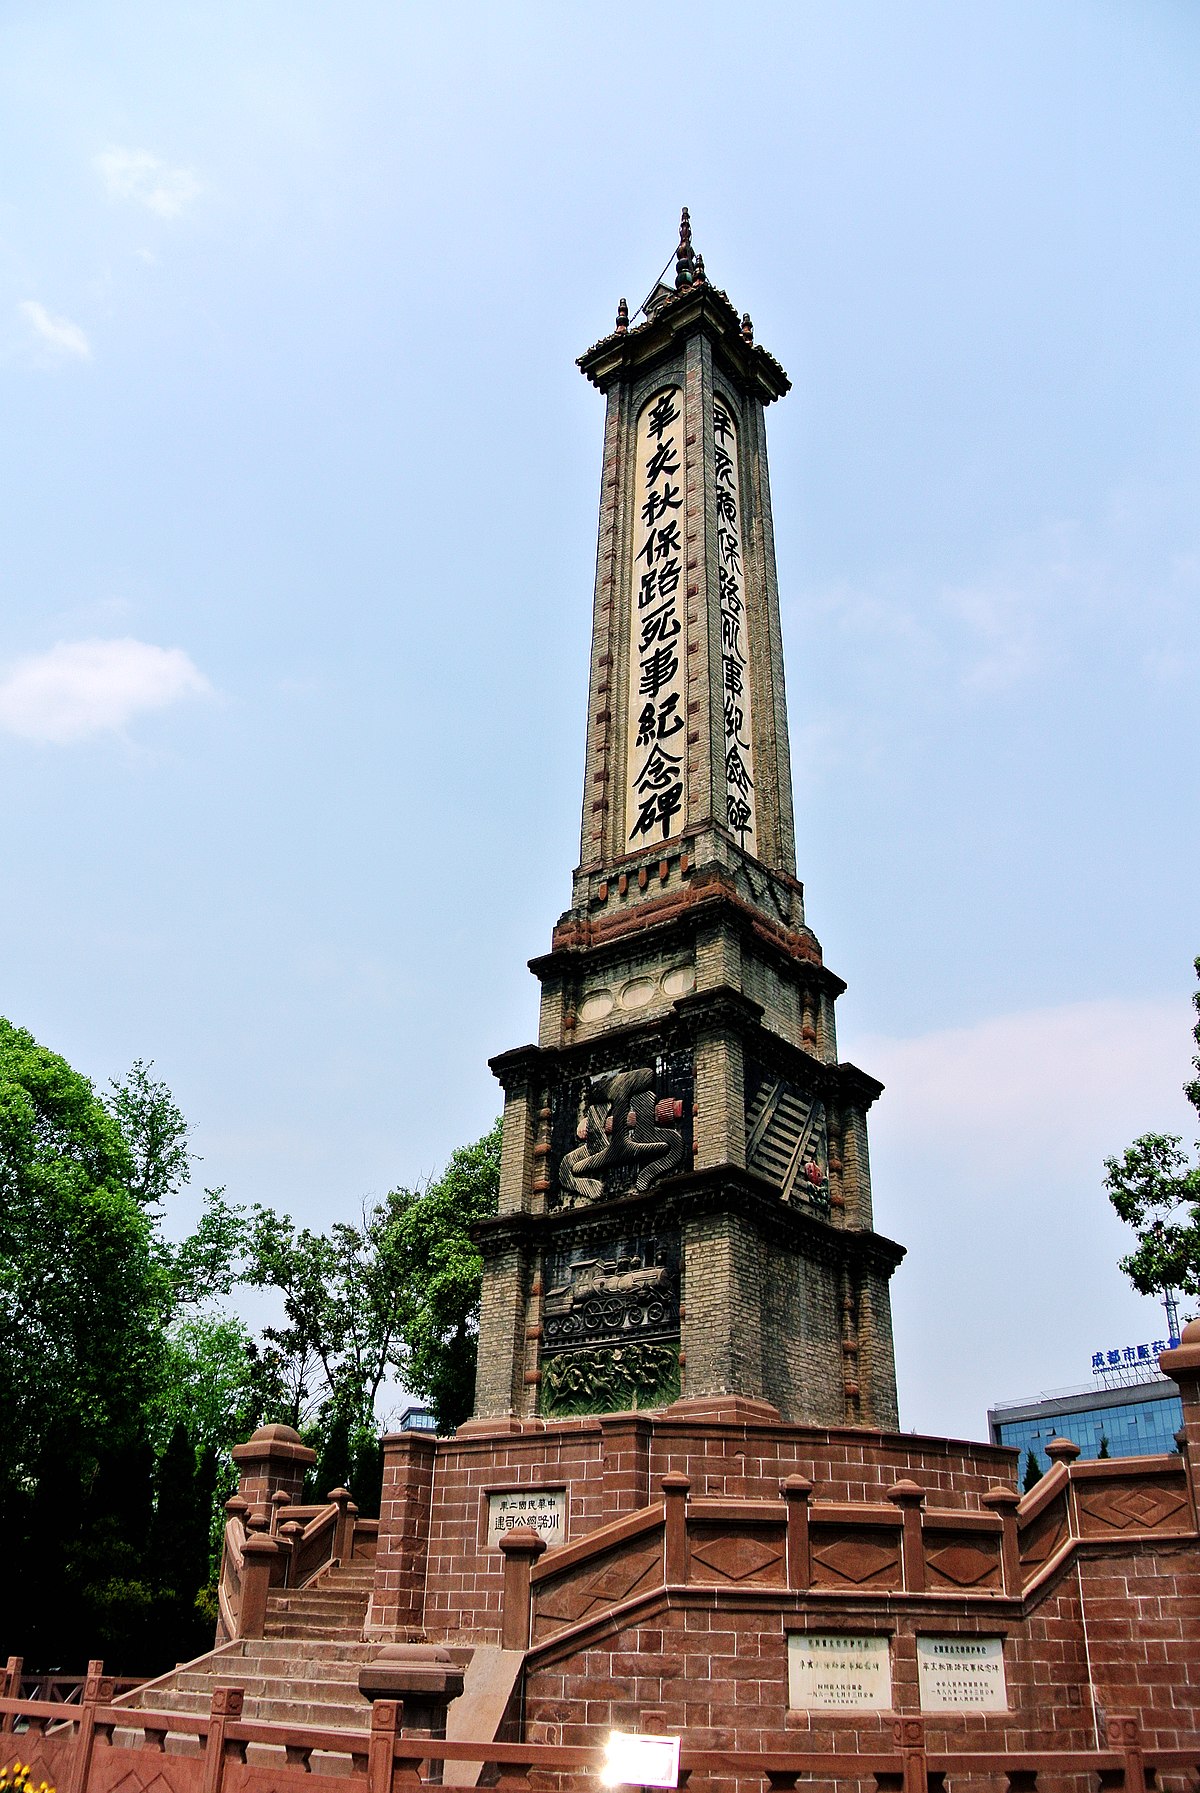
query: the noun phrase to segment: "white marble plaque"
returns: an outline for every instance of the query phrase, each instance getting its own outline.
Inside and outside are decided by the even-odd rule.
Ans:
[[[817,1633],[790,1633],[788,1639],[789,1682],[789,1707],[799,1710],[871,1709],[890,1710],[892,1705],[889,1641],[888,1637]]]
[[[921,1709],[926,1712],[961,1711],[1002,1712],[1008,1710],[1003,1654],[1003,1640],[997,1637],[985,1638],[961,1636],[923,1637],[916,1638]]]
[[[540,1489],[532,1488],[491,1493],[488,1498],[488,1524],[487,1543],[490,1548],[498,1548],[502,1534],[520,1527],[528,1527],[537,1531],[551,1548],[566,1541],[567,1497],[565,1489]]]

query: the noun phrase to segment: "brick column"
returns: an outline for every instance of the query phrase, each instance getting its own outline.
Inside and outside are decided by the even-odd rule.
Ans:
[[[604,1493],[604,1521],[609,1522],[650,1504],[649,1481],[649,1452],[652,1428],[645,1418],[623,1415],[615,1418],[601,1417],[602,1447],[602,1469]]]
[[[1183,1423],[1179,1436],[1187,1474],[1193,1513],[1193,1523],[1200,1524],[1200,1319],[1194,1319],[1184,1327],[1179,1345],[1162,1353],[1158,1361],[1162,1372],[1176,1382],[1180,1390],[1183,1412]]]
[[[411,1633],[423,1629],[433,1475],[438,1441],[427,1434],[400,1431],[383,1437],[384,1469],[374,1581],[363,1634],[369,1640],[403,1642]]]
[[[316,1462],[316,1452],[305,1445],[298,1432],[286,1425],[276,1424],[258,1428],[247,1442],[234,1447],[231,1454],[239,1474],[238,1497],[269,1522],[272,1498],[279,1493],[286,1494],[293,1503],[300,1499],[307,1470]]]

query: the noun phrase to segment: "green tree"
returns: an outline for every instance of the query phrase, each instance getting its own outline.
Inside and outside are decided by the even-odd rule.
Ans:
[[[149,1076],[154,1063],[137,1059],[124,1079],[112,1079],[103,1103],[117,1123],[132,1158],[130,1192],[146,1207],[161,1205],[190,1181],[190,1164],[194,1156],[187,1150],[188,1125],[166,1084]]]
[[[34,1662],[75,1664],[105,1651],[123,1668],[151,1670],[195,1648],[194,1594],[208,1578],[208,1527],[219,1455],[252,1427],[263,1394],[260,1366],[245,1327],[199,1314],[206,1296],[232,1285],[240,1249],[240,1217],[219,1191],[207,1191],[199,1225],[187,1239],[172,1245],[160,1233],[161,1207],[187,1181],[186,1127],[168,1089],[140,1063],[102,1099],[86,1078],[23,1030],[0,1018],[0,1438],[0,1515],[9,1566],[9,1615],[22,1629],[11,1641]],[[191,1502],[193,1547],[163,1563],[163,1537],[179,1533],[178,1514]],[[179,1468],[190,1452],[190,1478]]]
[[[1193,1296],[1200,1295],[1200,1163],[1192,1163],[1180,1136],[1149,1132],[1138,1139],[1119,1157],[1106,1158],[1104,1181],[1110,1201],[1121,1218],[1133,1228],[1138,1242],[1134,1250],[1120,1260],[1120,1267],[1140,1293],[1162,1295],[1173,1289]],[[1184,1094],[1200,1115],[1200,1018],[1192,1031],[1198,1051],[1193,1059],[1194,1077],[1184,1085]],[[1193,993],[1193,1005],[1200,1016],[1200,989]],[[1194,969],[1200,980],[1200,960],[1197,956]]]
[[[1035,1487],[1040,1480],[1042,1474],[1036,1454],[1032,1449],[1028,1449],[1022,1487],[1024,1492],[1028,1493]]]
[[[0,1018],[0,1438],[0,1503],[8,1506],[37,1482],[52,1438],[82,1465],[136,1435],[161,1373],[164,1329],[170,1312],[172,1282],[156,1248],[152,1222],[132,1190],[137,1173],[132,1152],[116,1121],[85,1078],[23,1031]]]
[[[501,1123],[499,1119],[483,1138],[454,1152],[443,1174],[417,1193],[400,1189],[390,1197],[398,1231],[401,1259],[410,1292],[397,1368],[406,1387],[432,1404],[442,1429],[449,1430],[471,1415],[473,1402],[483,1264],[473,1233],[476,1225],[496,1213],[499,1193]]]
[[[454,1152],[443,1174],[418,1190],[396,1188],[380,1203],[363,1208],[360,1225],[337,1223],[325,1234],[314,1232],[259,1204],[252,1212],[245,1277],[254,1285],[275,1288],[283,1297],[284,1325],[263,1329],[264,1348],[272,1352],[281,1387],[289,1383],[297,1389],[294,1423],[300,1423],[300,1393],[324,1455],[323,1438],[337,1445],[337,1462],[350,1459],[363,1440],[375,1434],[375,1402],[384,1380],[394,1375],[406,1388],[432,1402],[443,1425],[452,1427],[471,1412],[483,1264],[471,1230],[495,1210],[498,1202],[500,1122],[480,1140]]]

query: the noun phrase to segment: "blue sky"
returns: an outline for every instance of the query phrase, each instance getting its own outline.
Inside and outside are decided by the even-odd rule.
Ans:
[[[903,1424],[978,1435],[991,1398],[1086,1381],[1093,1348],[1159,1337],[1159,1311],[1126,1291],[1099,1180],[1102,1157],[1148,1126],[1188,1130],[1189,996],[1197,917],[1198,223],[1200,16],[1190,3],[664,5],[121,5],[7,6],[0,27],[0,370],[6,426],[0,446],[0,771],[6,793],[2,1010],[100,1081],[150,1056],[193,1120],[203,1179],[323,1223],[434,1169],[498,1110],[486,1057],[534,1036],[536,988],[524,961],[546,947],[576,856],[602,405],[572,363],[659,272],[685,202],[708,267],[796,382],[769,420],[800,840],[810,919],[849,991],[841,1006],[841,1052],[888,1082],[873,1125],[877,1224],[911,1249],[894,1285]]]

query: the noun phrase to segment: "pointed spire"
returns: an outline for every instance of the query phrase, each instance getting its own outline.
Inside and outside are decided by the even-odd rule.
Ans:
[[[706,278],[704,263],[704,259],[702,255],[697,255],[696,259],[694,284],[705,284]]]
[[[753,325],[749,313],[745,312],[742,317],[741,326],[741,332],[743,340],[748,346],[752,346],[754,340]]]
[[[629,312],[626,299],[622,297],[619,302],[617,311],[615,328],[617,333],[627,333],[629,325]]]
[[[676,291],[682,291],[694,283],[695,259],[692,247],[692,238],[689,212],[686,206],[681,209],[680,239],[676,254]]]

